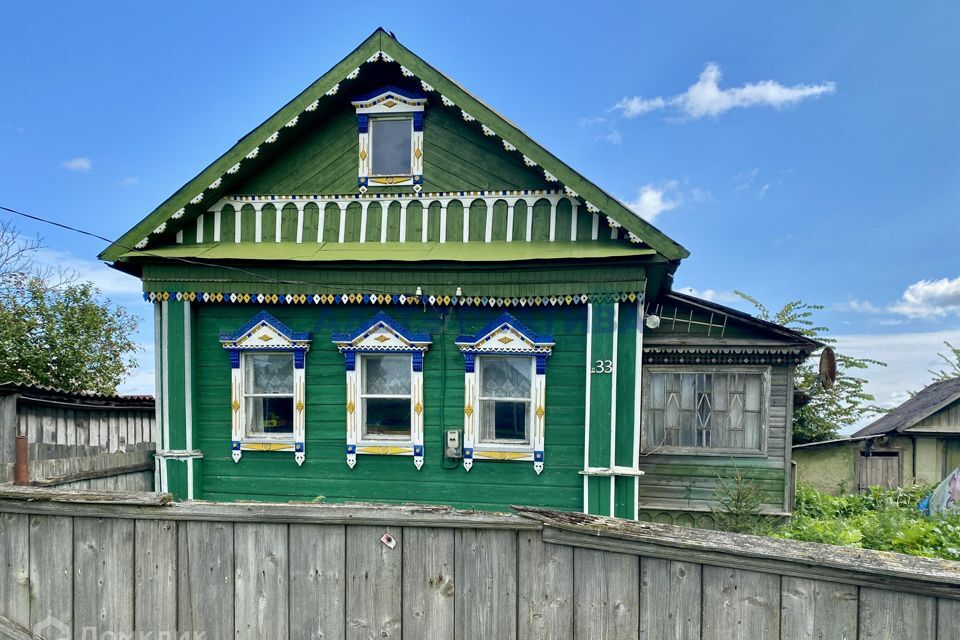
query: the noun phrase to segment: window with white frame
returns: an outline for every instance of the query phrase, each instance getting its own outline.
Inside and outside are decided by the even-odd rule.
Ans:
[[[455,342],[465,358],[463,465],[468,472],[477,460],[532,462],[534,470],[538,475],[543,471],[545,456],[546,376],[547,361],[554,345],[552,338],[535,334],[509,313],[504,313],[474,335],[460,335]]]
[[[294,417],[294,357],[292,352],[258,352],[250,351],[242,354],[243,372],[243,391],[245,414],[245,435],[249,437],[270,436],[292,440]]]
[[[371,176],[377,177],[388,176],[411,176],[413,159],[413,117],[381,117],[369,119],[370,134]]]
[[[768,397],[768,370],[760,368],[705,368],[677,369],[670,367],[647,367],[644,372],[645,384],[643,403],[645,413],[643,447],[646,452],[715,452],[762,453],[765,449],[765,437]]]
[[[530,446],[530,428],[533,422],[533,404],[535,368],[535,357],[525,356],[479,355],[477,359],[479,372],[479,443],[526,446]]]
[[[423,414],[423,370],[424,356],[432,341],[430,335],[411,332],[381,311],[369,321],[352,332],[333,333],[332,340],[345,359],[346,461],[349,468],[355,468],[358,455],[412,456],[415,467],[419,470],[424,463]]]
[[[427,102],[426,94],[388,86],[366,95],[355,98],[351,103],[356,109],[358,134],[358,189],[363,194],[371,187],[408,185],[419,193],[423,187],[423,139],[424,109]]]
[[[298,466],[305,462],[305,362],[312,338],[310,333],[294,331],[266,312],[261,312],[236,332],[220,334],[220,343],[230,356],[231,378],[230,410],[231,414],[231,447],[233,460],[239,463],[244,451],[292,451]]]
[[[360,354],[358,368],[362,382],[361,389],[362,440],[395,440],[410,441],[413,410],[412,412],[412,358],[411,354]]]

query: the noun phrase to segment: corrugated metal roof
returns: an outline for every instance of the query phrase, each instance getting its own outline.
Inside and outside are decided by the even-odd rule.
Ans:
[[[70,402],[74,401],[80,403],[93,403],[111,406],[152,407],[155,401],[152,395],[133,395],[105,394],[90,392],[77,392],[67,391],[53,387],[35,384],[16,382],[0,383],[0,393],[17,393],[26,398],[32,398]]]
[[[960,377],[931,384],[897,407],[862,429],[853,434],[853,438],[865,436],[884,435],[902,431],[909,428],[937,411],[944,406],[960,398]]]

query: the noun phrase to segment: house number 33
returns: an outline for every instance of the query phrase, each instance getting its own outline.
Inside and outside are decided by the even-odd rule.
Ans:
[[[591,370],[591,374],[611,374],[613,370],[613,365],[611,360],[597,360]]]

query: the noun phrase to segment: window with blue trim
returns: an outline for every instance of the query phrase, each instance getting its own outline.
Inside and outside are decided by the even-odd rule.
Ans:
[[[292,352],[251,352],[242,353],[243,383],[243,392],[245,408],[245,435],[250,436],[274,435],[292,437],[294,413],[294,361]]]
[[[310,347],[311,337],[310,333],[294,331],[266,312],[260,312],[236,332],[220,334],[220,343],[229,352],[231,372],[231,447],[233,460],[239,463],[243,451],[289,451],[294,453],[297,464],[302,465],[305,460],[305,356]]]
[[[362,440],[396,440],[407,441],[411,440],[412,408],[412,357],[408,354],[360,354],[358,368],[361,380],[361,404]]]
[[[476,460],[532,462],[535,473],[542,473],[545,458],[546,380],[546,364],[555,343],[550,336],[537,335],[507,312],[475,334],[458,336],[456,343],[464,358],[465,383],[464,398],[463,466],[469,471]]]
[[[479,444],[530,445],[530,426],[533,422],[533,406],[535,366],[535,358],[528,356],[512,356],[482,355],[477,357],[479,373]]]

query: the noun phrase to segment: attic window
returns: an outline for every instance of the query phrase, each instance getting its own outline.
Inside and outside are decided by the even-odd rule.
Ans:
[[[370,120],[370,137],[372,176],[412,176],[412,157],[413,122],[412,118],[379,118]]]
[[[386,87],[367,95],[356,98],[352,103],[356,110],[358,127],[358,189],[363,194],[371,187],[412,185],[416,192],[421,191],[423,182],[423,118],[426,95],[393,87]]]

